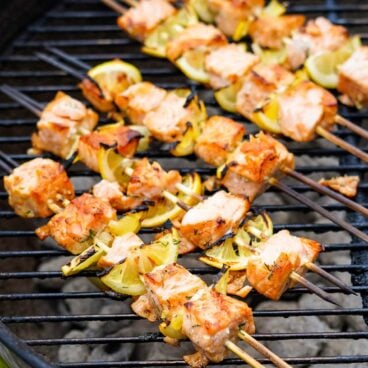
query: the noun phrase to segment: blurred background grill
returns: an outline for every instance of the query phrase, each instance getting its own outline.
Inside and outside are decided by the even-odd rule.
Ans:
[[[44,221],[23,220],[16,217],[7,204],[7,195],[0,186],[0,300],[1,321],[20,338],[12,340],[0,324],[0,339],[9,349],[0,346],[0,357],[19,355],[32,367],[42,367],[33,351],[44,354],[51,363],[44,366],[77,367],[109,367],[184,366],[181,355],[190,350],[190,343],[184,343],[182,348],[167,347],[153,325],[132,314],[129,308],[129,301],[114,301],[92,285],[87,278],[93,276],[94,272],[86,272],[66,280],[61,278],[60,266],[68,261],[68,254],[49,243],[40,243],[32,231]],[[337,226],[274,190],[270,190],[255,202],[255,208],[269,211],[274,221],[276,230],[286,228],[298,234],[313,237],[326,244],[326,252],[319,257],[323,268],[350,282],[351,276],[354,288],[362,297],[344,296],[337,288],[322,285],[323,289],[334,294],[345,308],[333,309],[303,288],[296,288],[287,292],[280,303],[267,301],[253,293],[247,300],[254,309],[258,330],[255,337],[282,355],[290,364],[311,367],[331,367],[337,364],[344,367],[368,367],[368,334],[364,318],[368,322],[368,252],[367,245],[349,236]],[[12,38],[0,56],[0,82],[15,86],[38,101],[47,103],[59,89],[82,99],[75,79],[37,59],[32,53],[43,50],[44,46],[56,46],[92,65],[113,58],[121,58],[134,64],[141,69],[144,78],[166,88],[186,87],[189,82],[169,63],[140,53],[140,45],[126,37],[115,25],[116,15],[97,0],[60,0],[31,23],[28,16],[42,5],[37,2],[23,2],[19,0],[9,5],[17,14],[3,10],[2,25],[3,42]],[[297,170],[314,178],[344,174],[359,175],[361,179],[357,200],[366,207],[368,202],[367,165],[320,139],[308,144],[285,143],[297,157]],[[33,157],[26,154],[37,119],[18,104],[0,95],[0,148],[20,163]],[[322,15],[337,23],[348,27],[352,33],[360,33],[365,44],[368,36],[368,5],[360,1],[300,0],[291,3],[289,12],[302,12],[311,17]],[[311,192],[306,186],[290,182],[292,188],[307,195],[341,217],[347,217],[350,222],[363,231],[368,231],[368,221],[338,204]],[[198,163],[194,157],[182,159],[169,158],[169,154],[154,148],[147,156],[159,160],[165,168],[177,168],[184,172],[199,167],[202,175],[213,174],[214,170]],[[97,175],[76,164],[69,171],[79,194],[89,189],[98,179]],[[216,271],[196,261],[197,253],[180,260],[192,271],[202,275],[209,281],[214,280]],[[367,113],[341,107],[340,114],[364,126]],[[209,108],[209,114],[225,114],[217,108],[211,92],[198,87],[200,94]],[[364,147],[355,136],[341,128],[335,133],[351,143]],[[236,366],[244,363],[237,359],[226,359],[220,366]],[[19,341],[26,342],[33,350],[19,348]],[[245,122],[248,132],[256,132],[255,127]],[[17,28],[23,31],[14,36]],[[19,365],[14,360],[10,367]],[[42,6],[51,5],[45,1]]]

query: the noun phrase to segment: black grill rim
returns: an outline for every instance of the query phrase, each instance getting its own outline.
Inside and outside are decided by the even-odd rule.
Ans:
[[[32,367],[50,368],[55,366],[46,362],[28,346],[88,343],[104,343],[117,340],[111,338],[91,339],[36,339],[20,340],[4,324],[33,323],[90,320],[139,319],[133,313],[112,315],[98,315],[10,316],[0,317],[0,341]],[[326,251],[352,250],[352,265],[324,265],[323,269],[352,273],[354,284],[353,290],[361,293],[363,300],[363,308],[352,308],[341,310],[319,309],[308,310],[266,311],[254,311],[255,317],[277,316],[348,315],[363,315],[368,322],[368,256],[367,245],[354,238],[350,244],[327,244]],[[61,17],[72,19],[83,17],[96,18],[103,17],[109,20],[109,25],[95,26],[46,26],[39,22],[31,25],[26,32],[65,34],[69,32],[114,32],[120,36],[115,39],[104,39],[103,41],[115,46],[134,46],[135,42],[123,37],[114,24],[116,15],[107,9],[95,11],[77,11],[69,10],[65,13],[56,7],[47,13],[47,17],[57,19]],[[73,54],[85,61],[93,63],[116,57],[121,57],[127,60],[149,60],[150,56],[128,52],[79,55],[77,46],[96,46],[97,40],[88,40],[30,41],[25,34],[13,42],[12,48],[17,52],[26,47],[31,51],[46,45],[71,48]],[[325,149],[299,147],[291,151],[297,154],[339,156],[340,166],[325,166],[321,167],[305,166],[299,167],[298,171],[305,173],[331,171],[343,172],[347,170],[362,175],[367,172],[367,166],[337,148]],[[297,12],[309,13],[320,12],[334,22],[355,28],[366,24],[363,19],[339,19],[338,12],[347,12],[368,11],[368,4],[350,5],[337,5],[335,0],[325,0],[325,4],[312,7],[308,5],[295,5],[290,7],[290,13]],[[77,88],[70,85],[61,86],[56,85],[36,86],[23,82],[22,78],[60,78],[66,74],[55,70],[34,72],[24,71],[0,71],[0,78],[11,78],[15,81],[23,83],[18,88],[26,93],[53,92],[62,89],[68,92],[76,92]],[[71,298],[93,299],[112,297],[102,292],[73,292],[35,293],[0,293],[0,301],[45,300]],[[83,363],[60,363],[57,367],[100,367],[183,366],[184,362],[180,360],[163,360],[158,361],[101,362]],[[268,340],[300,338],[326,338],[335,339],[352,338],[368,338],[367,332],[333,332],[335,333],[283,334],[255,334],[261,340]],[[368,363],[368,354],[357,356],[285,358],[291,364],[319,363],[324,364]],[[34,251],[0,251],[0,259],[10,258],[53,257],[67,254],[59,249],[43,249]],[[0,280],[41,278],[45,279],[60,278],[60,272],[21,272],[0,272]],[[291,224],[286,227],[293,231],[306,230],[321,232],[339,229],[336,225],[329,224]],[[142,68],[144,76],[169,76],[176,72],[171,65],[160,68]],[[13,126],[25,127],[34,125],[36,119],[26,118],[4,120],[0,118],[0,127]],[[9,54],[0,56],[0,62],[35,62],[37,58],[30,55]],[[163,340],[158,333],[147,333],[141,336],[126,338],[116,338],[120,341],[134,341],[140,343]],[[0,238],[34,237],[33,231],[19,230],[0,231]],[[16,144],[29,142],[29,135],[25,136],[0,136],[0,144]],[[351,212],[347,211],[349,221],[360,229],[367,230],[368,226],[363,217]],[[260,206],[270,211],[285,210],[307,210],[304,205]],[[367,192],[368,184],[362,182],[358,199],[364,205],[368,204]],[[367,118],[367,114],[344,109],[344,115],[353,120]],[[353,144],[357,144],[356,138],[347,130],[339,129],[337,134]],[[0,102],[0,110],[10,110],[18,108],[18,104],[11,102]],[[181,87],[187,84],[180,82],[156,83],[165,88]],[[83,170],[72,170],[72,176],[92,176],[91,171]],[[33,157],[25,154],[11,154],[11,157],[21,162]],[[160,158],[170,156],[160,151],[151,151],[148,156],[152,158]],[[238,359],[228,359],[219,365],[241,365],[242,361]],[[0,219],[11,219],[15,214],[11,211],[0,211]],[[286,294],[299,294],[309,292],[304,287],[291,290]],[[199,274],[208,274],[210,269],[202,267],[191,269]],[[99,0],[78,0],[78,4],[95,5]],[[212,168],[203,168],[198,171],[206,176],[214,172]],[[322,206],[329,210],[342,210],[342,205],[333,205]],[[309,189],[302,185],[291,185],[297,191],[304,192]],[[334,287],[323,287],[327,292],[338,293],[338,289]],[[214,99],[204,101],[211,107],[215,106]],[[89,271],[75,277],[83,277],[94,274]],[[64,4],[75,4],[75,0],[64,0]],[[283,224],[274,226],[276,230],[286,228]],[[0,201],[6,197],[6,193],[0,191]],[[362,39],[366,42],[368,34],[364,32]],[[268,363],[267,359],[258,359],[262,363]],[[183,172],[192,171],[184,168]],[[231,114],[223,114],[233,118]]]

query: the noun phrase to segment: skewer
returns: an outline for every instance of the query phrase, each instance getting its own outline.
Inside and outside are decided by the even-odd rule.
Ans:
[[[61,58],[82,69],[86,72],[92,67],[88,64],[69,54],[55,47],[45,47],[46,50],[55,55],[60,57]]]
[[[11,173],[18,165],[18,163],[10,157],[0,150],[0,166],[6,173],[11,174]]]
[[[120,14],[124,14],[128,9],[122,5],[113,0],[101,0],[103,3],[111,9]]]
[[[368,140],[368,131],[364,129],[350,121],[340,115],[337,115],[335,118],[335,123],[336,123],[347,128],[358,135],[367,140]]]
[[[347,222],[334,216],[334,215],[322,207],[305,196],[293,190],[283,183],[278,181],[276,178],[270,178],[269,183],[298,201],[304,204],[336,224],[340,226],[345,230],[364,241],[364,242],[368,242],[368,235],[364,233]]]
[[[249,334],[243,330],[239,330],[238,337],[254,348],[256,350],[273,362],[277,367],[284,368],[293,368],[278,356],[262,344],[260,343]]]
[[[2,85],[0,88],[1,91],[9,97],[15,100],[20,104],[25,107],[30,111],[34,113],[36,116],[40,117],[42,112],[42,106],[37,102],[28,96],[19,91],[18,90],[7,85]]]
[[[332,283],[342,289],[345,293],[350,294],[358,295],[357,293],[340,280],[327,272],[320,267],[313,263],[309,262],[303,265],[311,271],[319,275]]]
[[[250,366],[254,368],[265,368],[265,366],[260,363],[251,356],[246,352],[237,346],[236,344],[229,340],[226,340],[224,344],[228,350],[232,351],[235,354]],[[264,346],[261,344],[260,344],[260,345]]]
[[[75,77],[81,80],[87,78],[87,75],[83,73],[76,70],[76,69],[72,68],[65,64],[61,62],[55,58],[44,53],[38,52],[34,54],[40,59],[58,68]]]
[[[343,140],[332,133],[328,131],[324,128],[320,126],[319,125],[316,129],[316,133],[332,143],[348,152],[366,162],[368,162],[368,154],[356,147]]]
[[[338,193],[330,189],[307,177],[306,176],[288,168],[281,170],[291,177],[307,185],[316,191],[320,193],[328,196],[343,204],[347,207],[355,211],[360,213],[368,218],[368,209],[361,205]]]
[[[317,295],[324,300],[337,306],[341,307],[334,299],[330,297],[330,295],[323,290],[295,272],[292,272],[290,276],[291,279],[299,283]]]
[[[134,0],[123,0],[121,1],[127,5],[132,6],[130,7],[135,7],[139,5],[139,2]]]
[[[35,54],[39,59],[44,61],[49,64],[54,66],[59,69],[73,76],[82,82],[85,78],[86,79],[90,80],[96,87],[101,95],[101,96],[105,96],[99,84],[92,78],[86,73],[84,71],[82,72],[60,61],[52,56],[48,55],[44,53],[36,52]],[[77,65],[75,60],[71,62],[72,57],[69,57],[69,61],[74,64]],[[59,57],[64,57],[63,52],[59,52]],[[83,69],[85,69],[85,66],[83,66]]]

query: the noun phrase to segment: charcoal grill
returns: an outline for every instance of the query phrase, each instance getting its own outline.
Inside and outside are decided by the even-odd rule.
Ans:
[[[66,323],[73,324],[88,321],[108,321],[135,320],[140,319],[132,313],[108,314],[72,314],[58,311],[53,307],[57,300],[82,299],[87,303],[109,298],[101,291],[65,291],[45,289],[32,281],[43,279],[51,285],[62,277],[58,268],[52,271],[38,271],[37,266],[42,259],[64,257],[67,252],[40,244],[35,238],[33,230],[40,221],[26,221],[18,219],[6,204],[6,194],[1,186],[0,191],[0,277],[3,281],[0,285],[0,366],[5,364],[1,357],[11,358],[10,367],[104,367],[185,366],[183,360],[141,360],[137,357],[130,361],[58,362],[51,348],[60,346],[125,343],[149,344],[155,342],[162,343],[162,337],[157,332],[147,332],[111,337],[63,338],[57,331],[62,330]],[[44,46],[56,46],[92,64],[116,57],[129,61],[141,68],[144,78],[167,88],[187,86],[189,82],[166,61],[154,59],[139,52],[139,45],[125,36],[115,25],[116,15],[97,0],[60,0],[47,10],[41,8],[40,2],[19,1],[12,1],[12,11],[17,10],[24,15],[18,18],[14,13],[2,18],[2,41],[13,40],[0,57],[0,82],[16,86],[39,101],[48,101],[59,89],[81,98],[74,79],[40,61],[32,54],[36,51],[42,51]],[[362,307],[339,309],[324,308],[312,309],[288,309],[278,310],[276,301],[274,310],[255,309],[256,322],[265,317],[272,317],[285,323],[287,317],[310,316],[363,316],[368,324],[368,246],[355,238],[349,242],[335,242],[326,244],[326,252],[351,251],[351,264],[324,264],[323,269],[351,274],[355,291],[361,294]],[[358,201],[366,207],[368,202],[367,166],[339,149],[322,143],[319,139],[311,144],[296,145],[291,142],[286,143],[298,158],[306,155],[316,159],[320,157],[335,158],[337,161],[317,165],[309,164],[299,165],[298,170],[304,174],[321,173],[346,173],[360,175],[361,181]],[[31,158],[26,152],[37,119],[15,103],[0,95],[0,149],[9,153],[12,158],[20,162]],[[352,32],[362,34],[364,43],[368,39],[368,4],[354,0],[347,3],[342,0],[300,0],[288,8],[292,12],[302,12],[314,17],[321,14],[338,23],[349,27]],[[284,197],[282,204],[256,203],[255,207],[268,210],[276,221],[275,229],[287,228],[296,232],[313,232],[322,240],[326,232],[342,230],[326,220],[322,222],[309,221],[310,209]],[[368,339],[368,333],[362,321],[362,331],[280,333],[264,332],[254,335],[259,341],[307,339],[315,340],[326,339],[334,341],[349,339]],[[361,367],[368,366],[367,350],[352,355],[284,357],[291,365],[313,365],[338,364],[344,367],[357,362]],[[170,159],[168,154],[159,150],[153,150],[148,153],[149,157],[162,161],[165,167],[174,167],[186,172],[197,166],[193,159]],[[349,222],[365,232],[368,228],[368,221],[338,204],[330,203],[323,206],[339,214],[346,209]],[[305,212],[305,221],[286,223],[277,220],[279,212],[296,213]],[[361,124],[368,118],[368,114],[344,108],[341,114]],[[210,108],[210,113],[220,113],[210,93],[198,87],[200,94]],[[74,167],[69,171],[72,177],[91,177],[95,175],[82,167]],[[340,127],[336,134],[353,144],[359,145],[357,138]],[[199,264],[191,267],[191,271],[204,275],[214,275],[215,271]],[[305,288],[296,288],[287,292],[284,298],[288,299],[309,293]],[[37,10],[43,12],[39,19],[29,24],[29,17],[24,18]],[[237,359],[228,359],[219,365],[226,366],[240,365],[244,363]],[[291,183],[292,188],[299,192],[310,194],[307,187]],[[201,165],[199,172],[204,175],[213,174],[213,169]],[[327,292],[340,293],[336,287],[323,287]],[[255,132],[254,127],[244,121],[249,132]],[[93,276],[93,272],[85,272],[77,277]],[[148,322],[146,331],[156,331]],[[78,191],[78,194],[90,187],[86,185]],[[45,2],[41,5],[46,8],[51,2]],[[29,7],[37,2],[37,8]],[[18,27],[18,36],[13,36]],[[36,350],[46,357],[41,357]]]

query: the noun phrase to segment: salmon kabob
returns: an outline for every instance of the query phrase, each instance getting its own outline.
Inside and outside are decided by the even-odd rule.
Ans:
[[[131,85],[118,93],[111,81],[116,78],[123,80],[126,73],[129,79],[130,70],[135,68],[117,60],[101,64],[87,72],[87,65],[83,62],[83,67],[88,76],[95,76],[99,81],[108,80],[115,96],[114,105],[119,109],[121,114],[134,124],[143,125],[155,139],[174,146],[170,151],[174,156],[184,156],[192,153],[201,132],[208,125],[205,121],[207,116],[204,104],[192,93],[184,89],[167,91],[148,82],[139,82]],[[285,96],[285,106],[289,106],[291,101],[296,108],[283,112],[284,130],[289,132],[295,139],[310,140],[314,136],[317,129],[324,129],[319,125],[330,126],[334,103],[330,94],[324,95],[322,88],[307,82],[298,84],[297,88]],[[275,93],[277,83],[283,88],[294,80],[292,74],[276,64],[269,68],[259,63],[259,73],[263,73],[271,81],[265,81],[258,73],[253,73],[244,81],[244,85],[238,93],[237,99],[244,115],[257,121],[260,126],[267,125],[268,129],[279,131],[278,123],[270,119],[268,115],[270,110],[274,114],[279,110],[278,103],[274,98],[268,102],[267,97],[271,92]],[[249,70],[252,65],[257,64],[257,57],[244,51],[241,46],[231,45],[216,50],[221,52],[213,58],[213,68],[210,74],[217,83],[221,83],[231,89],[236,85],[242,73],[230,75],[222,70],[231,70],[230,66],[223,68],[216,68],[216,64],[223,65],[228,60],[240,60],[244,70]],[[352,208],[366,215],[367,211],[353,203],[348,203],[344,197],[339,196],[298,173],[289,169],[287,174],[304,183],[321,193],[328,195]],[[315,111],[311,119],[307,119],[304,125],[299,123],[293,119],[294,124],[290,127],[286,123],[288,116],[298,110],[299,101],[306,94],[312,101],[310,109]],[[237,144],[237,140],[245,131],[237,124],[225,124],[230,120],[218,117],[216,127],[229,136],[236,130],[234,138],[231,142],[224,142],[230,150]],[[50,49],[54,54],[76,66],[81,66],[79,60],[57,49]],[[66,71],[70,70],[69,66],[46,54],[40,54],[42,59]],[[253,112],[258,104],[266,104],[264,110]],[[212,138],[221,140],[221,136],[215,134]],[[314,117],[322,115],[318,123]],[[249,91],[258,89],[258,93],[249,93]],[[315,102],[321,101],[322,107]],[[116,74],[118,64],[120,72]],[[219,127],[224,120],[224,127]],[[75,71],[80,77],[81,72]],[[326,112],[320,111],[326,108]],[[325,130],[324,134],[330,134]],[[90,101],[94,101],[93,96]],[[212,144],[212,148],[217,146]]]
[[[241,124],[222,117],[213,117],[205,122],[206,113],[204,105],[188,91],[178,91],[167,92],[147,82],[140,82],[129,87],[116,96],[115,102],[126,116],[135,123],[142,121],[145,126],[156,138],[168,143],[175,143],[175,147],[170,151],[178,156],[195,152],[201,156],[201,152],[206,155],[202,157],[208,163],[218,165],[223,158],[238,146],[245,131]],[[365,234],[343,221],[335,218],[330,213],[311,201],[282,184],[277,180],[277,176],[289,175],[338,200],[353,209],[366,214],[366,210],[350,200],[346,199],[297,173],[293,170],[293,164],[277,166],[272,163],[266,166],[271,169],[265,175],[252,178],[249,174],[242,178],[242,182],[253,181],[257,186],[266,188],[272,184],[301,202],[314,209],[329,219],[366,241]],[[91,169],[102,172],[104,178],[113,181],[117,181],[123,186],[123,178],[118,178],[108,169],[108,175],[104,175],[105,162],[109,162],[110,155],[117,162],[116,168],[124,169],[124,163],[116,157],[112,149],[105,150],[107,141],[101,140],[115,125],[108,127],[99,133],[94,132],[81,138],[78,145],[80,156]],[[290,156],[286,148],[270,137],[262,139],[254,139],[251,151],[256,154],[258,144],[271,146],[267,152],[277,157],[282,150],[282,155]],[[141,102],[159,95],[163,103],[152,110],[143,107]],[[121,127],[128,135],[136,139],[132,141],[128,139],[123,140],[127,147],[136,148],[139,138],[136,132],[131,135],[129,127]],[[251,167],[249,172],[263,170],[256,165],[263,165],[262,161],[255,157],[250,159]],[[252,201],[258,192],[251,193],[251,187],[241,189],[245,191],[241,194],[249,196]],[[169,103],[165,103],[166,99],[179,101],[174,110]],[[217,157],[216,162],[211,162],[210,156]],[[109,186],[111,191],[117,189],[105,183],[104,187]],[[100,137],[96,145],[94,141],[96,135]],[[133,205],[138,202],[134,200],[129,202]],[[229,173],[238,169],[234,167]],[[102,162],[97,169],[98,161]],[[227,134],[217,134],[221,131]],[[133,148],[130,154],[135,153]],[[161,124],[164,119],[165,124]]]
[[[363,160],[368,162],[368,155],[362,151],[329,132],[337,124],[342,124],[365,138],[368,137],[366,131],[347,120],[337,114],[337,101],[332,94],[312,82],[305,82],[299,78],[295,79],[284,67],[280,66],[275,70],[275,64],[260,66],[256,72],[256,84],[253,80],[252,88],[256,88],[255,104],[248,105],[248,96],[243,97],[249,89],[247,81],[243,86],[242,80],[249,75],[254,75],[253,68],[249,69],[250,59],[254,58],[254,54],[238,56],[229,60],[236,60],[236,67],[228,68],[229,50],[226,55],[220,49],[236,45],[229,44],[224,34],[212,25],[206,25],[197,21],[192,21],[178,28],[182,31],[166,38],[164,45],[155,46],[164,51],[163,55],[185,72],[187,76],[202,83],[210,83],[211,79],[208,72],[212,70],[210,54],[217,51],[219,58],[213,57],[212,60],[221,72],[226,71],[233,78],[233,71],[243,73],[234,77],[240,78],[238,85],[232,81],[230,91],[226,89],[216,93],[217,99],[222,107],[232,112],[236,112],[246,117],[264,129],[278,134],[282,134],[297,141],[309,141],[320,135]],[[170,35],[170,30],[164,26],[166,22],[170,24],[176,20],[169,18],[153,33],[155,40],[160,39],[160,32]],[[286,119],[285,114],[285,109],[292,109],[293,123],[291,129],[286,129],[282,121]],[[289,100],[280,99],[278,95],[283,92],[287,93],[287,97],[292,96],[294,105],[290,108]],[[138,12],[144,2],[140,2],[135,8],[125,12],[122,17],[130,17],[130,11]],[[218,79],[212,77],[212,81],[219,87]],[[189,9],[182,9],[182,11],[190,13]],[[113,1],[104,1],[110,5]],[[233,47],[230,54],[235,54]],[[247,107],[252,109],[246,112]],[[237,55],[241,52],[239,48]],[[241,88],[241,93],[237,94]],[[267,69],[271,69],[270,73]]]

